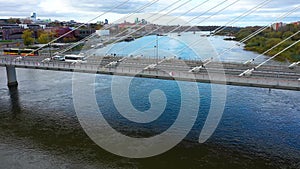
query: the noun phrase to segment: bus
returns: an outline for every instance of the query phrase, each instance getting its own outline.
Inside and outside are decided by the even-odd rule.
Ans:
[[[3,54],[6,55],[16,55],[27,56],[25,55],[30,56],[38,56],[38,51],[36,51],[33,49],[27,49],[11,48],[7,48],[3,49]]]
[[[78,63],[85,63],[86,61],[86,60],[85,56],[81,55],[66,55],[64,56],[64,60],[65,62]]]

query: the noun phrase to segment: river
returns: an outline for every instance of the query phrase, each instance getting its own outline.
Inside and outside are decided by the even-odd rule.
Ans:
[[[23,69],[17,69],[17,75],[19,84],[18,88],[7,88],[6,83],[5,68],[0,68],[0,168],[135,168],[252,168],[300,168],[300,95],[299,91],[271,90],[259,88],[227,86],[226,102],[222,119],[213,135],[203,144],[198,143],[197,139],[210,108],[211,92],[211,84],[197,84],[200,92],[200,107],[195,124],[186,138],[179,144],[169,151],[158,156],[142,159],[132,159],[114,155],[97,146],[87,135],[82,128],[77,118],[73,103],[72,85],[73,73]],[[132,104],[140,111],[145,111],[151,106],[147,97],[152,90],[159,89],[164,92],[168,101],[164,114],[155,122],[143,125],[132,123],[125,119],[120,117],[113,103],[111,91],[112,76],[104,75],[96,75],[95,87],[97,102],[102,105],[101,110],[107,121],[117,130],[127,135],[137,137],[148,137],[164,132],[173,122],[179,110],[181,95],[176,82],[163,80],[134,78],[130,86],[130,96]],[[220,57],[220,60],[242,62],[259,55],[252,52],[245,51],[233,41],[224,41],[222,37],[217,36],[205,38],[212,43],[213,48],[207,49],[206,45],[200,45],[195,51],[199,50],[204,59],[210,57],[209,51],[221,52],[234,46],[232,52]],[[191,34],[184,34],[180,37],[174,37],[186,42],[196,35]],[[176,50],[182,46],[174,42],[174,46],[167,46],[164,50]],[[108,52],[116,53],[121,46],[116,46]],[[122,55],[130,55],[133,51],[123,51]],[[164,43],[158,41],[160,47],[163,48]],[[149,53],[154,54],[153,49],[149,48]],[[80,74],[79,76],[92,76],[87,74]],[[262,57],[258,62],[267,59]],[[150,39],[142,39],[144,43]],[[119,45],[128,45],[123,42]],[[153,36],[150,40],[156,40]],[[187,55],[184,59],[190,58]],[[182,82],[187,84],[191,82]]]

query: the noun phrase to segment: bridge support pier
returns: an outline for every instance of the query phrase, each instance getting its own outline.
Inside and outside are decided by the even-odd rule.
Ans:
[[[18,84],[17,79],[15,66],[9,65],[6,66],[7,78],[7,83],[8,87],[14,87],[18,86]]]

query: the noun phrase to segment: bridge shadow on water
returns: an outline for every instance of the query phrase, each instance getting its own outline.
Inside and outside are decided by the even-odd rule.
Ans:
[[[11,111],[13,115],[13,118],[16,118],[18,114],[22,113],[21,112],[21,108],[19,98],[19,94],[18,87],[16,86],[12,86],[8,87],[9,91],[11,106]]]

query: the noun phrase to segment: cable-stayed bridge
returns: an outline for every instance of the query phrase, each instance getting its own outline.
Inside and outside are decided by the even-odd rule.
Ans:
[[[186,81],[197,82],[232,85],[258,87],[274,89],[283,89],[300,91],[300,67],[296,65],[292,68],[288,66],[278,65],[262,65],[259,69],[251,71],[251,74],[246,72],[256,65],[249,65],[241,63],[235,63],[208,61],[199,61],[181,60],[173,58],[167,58],[159,60],[154,58],[128,57],[100,56],[95,56],[89,57],[85,62],[71,63],[60,61],[44,61],[48,56],[40,57],[26,57],[21,60],[17,60],[16,57],[2,55],[0,58],[0,66],[5,67],[7,71],[8,85],[17,85],[17,81],[15,68],[36,69],[57,71],[76,72],[113,75],[160,79]]]
[[[262,55],[259,55],[246,63],[225,63],[213,61],[213,59],[206,61],[195,61],[181,60],[174,58],[157,59],[124,57],[124,58],[108,56],[89,56],[86,62],[70,63],[62,61],[50,61],[51,53],[49,56],[27,57],[21,57],[4,56],[0,56],[0,66],[6,67],[8,81],[8,85],[17,85],[16,68],[42,69],[49,70],[62,71],[81,72],[103,74],[152,78],[175,80],[203,82],[212,83],[269,88],[295,90],[300,90],[300,73],[299,62],[293,66],[271,65],[265,64],[269,61],[300,42],[300,40],[298,40],[263,63],[256,65],[251,63],[256,59]],[[206,21],[232,7],[239,4],[241,0],[223,0],[186,21],[185,25],[178,25],[173,29],[164,33],[186,32],[191,30],[193,26],[183,27],[189,24],[195,23],[198,25]],[[185,7],[193,1],[189,0],[186,1],[178,0],[162,8],[158,13],[165,13],[161,15],[153,13],[146,19],[157,20],[163,16],[174,13],[181,8],[185,8],[183,13],[166,21],[164,24],[168,25],[179,18],[185,16],[194,11],[206,5],[209,1],[203,1],[197,4]],[[265,0],[233,19],[229,21],[224,25],[211,32],[218,33],[227,27],[254,13],[268,4],[272,0]],[[115,35],[115,42],[108,42],[112,44],[118,43],[120,39],[123,39],[143,29],[146,25],[132,31],[133,26]],[[120,21],[125,20],[130,17],[157,3],[160,0],[153,0],[134,10],[126,16],[118,20]],[[297,11],[300,7],[299,4],[274,19],[271,24],[282,20]],[[240,43],[244,43],[270,27],[270,25],[266,25],[241,40]],[[55,39],[36,50],[37,51],[46,46],[51,46],[51,44],[67,35],[73,31],[86,25],[82,24],[71,31]],[[126,4],[127,0],[93,18],[90,22]],[[58,54],[64,53],[82,43],[80,41],[62,50]],[[227,55],[233,48],[233,47],[218,54],[217,58],[221,55]],[[155,41],[140,45],[142,46],[136,51],[143,49],[148,45],[153,45]],[[163,26],[160,26],[144,35],[146,36],[153,34]],[[300,32],[297,32],[281,42],[277,46],[295,36]],[[189,47],[197,46],[200,41],[196,40]],[[96,36],[93,34],[81,41],[85,41]],[[108,30],[113,24],[104,28]],[[179,55],[186,49],[184,47]],[[154,47],[158,48],[158,42]],[[124,49],[130,47],[127,44]]]

